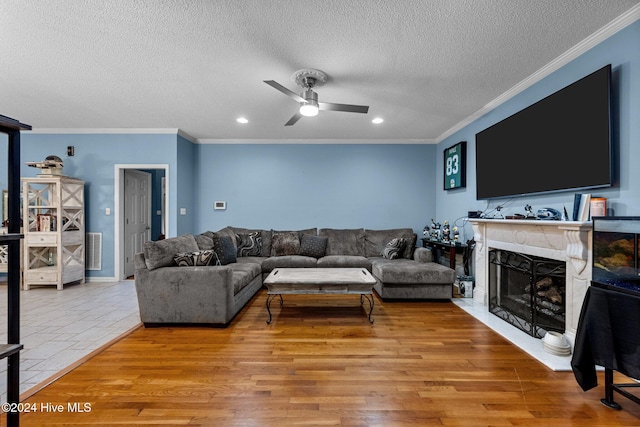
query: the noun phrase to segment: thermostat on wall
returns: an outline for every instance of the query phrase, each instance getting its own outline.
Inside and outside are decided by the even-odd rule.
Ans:
[[[214,210],[226,210],[226,202],[224,201],[215,201],[214,204]]]

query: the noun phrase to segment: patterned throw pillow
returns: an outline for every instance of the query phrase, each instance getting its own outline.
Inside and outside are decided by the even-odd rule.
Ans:
[[[248,234],[242,233],[236,234],[237,248],[237,257],[257,256],[261,256],[262,248],[262,239],[261,232],[257,231],[256,232],[246,233]]]
[[[274,233],[272,237],[272,251],[271,255],[276,256],[295,255],[299,254],[300,248],[300,241],[297,233],[293,232],[285,232],[281,233]]]
[[[237,260],[237,252],[234,244],[230,237],[223,236],[219,236],[214,233],[213,240],[213,249],[215,253],[215,258],[216,258],[212,264],[217,265],[226,265],[230,263],[235,263]]]
[[[308,235],[303,235],[300,240],[300,255],[313,257],[317,258],[321,258],[325,255],[328,238],[327,237]]]
[[[209,250],[205,250],[190,252],[182,252],[175,255],[174,258],[175,263],[179,266],[206,266],[211,265],[215,255],[214,251],[211,249],[207,249]]]
[[[386,259],[393,259],[400,258],[404,249],[406,245],[406,239],[402,238],[395,238],[388,242],[383,250],[381,255]]]

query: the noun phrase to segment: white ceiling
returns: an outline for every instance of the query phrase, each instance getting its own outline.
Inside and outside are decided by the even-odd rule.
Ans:
[[[587,40],[631,16],[637,19],[639,0],[216,0],[1,0],[0,5],[0,113],[34,126],[34,130],[133,129],[180,129],[195,139],[358,140],[436,142],[491,104],[513,91]],[[369,105],[369,114],[322,111],[318,117],[301,119],[295,126],[283,126],[298,108],[296,102],[262,82],[273,79],[298,93],[290,76],[301,68],[317,68],[329,74],[330,82],[318,89],[319,101]],[[242,126],[234,120],[241,115],[250,121]],[[374,126],[370,120],[379,116],[386,121]]]

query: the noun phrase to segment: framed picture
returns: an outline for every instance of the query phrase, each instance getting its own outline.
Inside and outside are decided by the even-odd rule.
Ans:
[[[448,190],[466,187],[466,141],[462,141],[444,150],[444,189]]]
[[[49,232],[52,231],[52,218],[50,214],[38,214],[37,217],[37,231],[45,232]]]

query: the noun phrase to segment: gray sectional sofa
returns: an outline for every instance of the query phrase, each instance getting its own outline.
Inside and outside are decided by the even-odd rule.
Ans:
[[[261,288],[263,279],[275,268],[299,267],[365,267],[376,277],[375,291],[383,299],[451,299],[455,274],[454,270],[434,262],[429,249],[416,247],[416,234],[409,228],[383,230],[315,228],[291,231],[249,229],[229,226],[215,232],[206,232],[195,236],[190,234],[158,241],[145,243],[144,252],[135,255],[135,282],[141,318],[146,327],[167,324],[207,324],[225,327]]]

